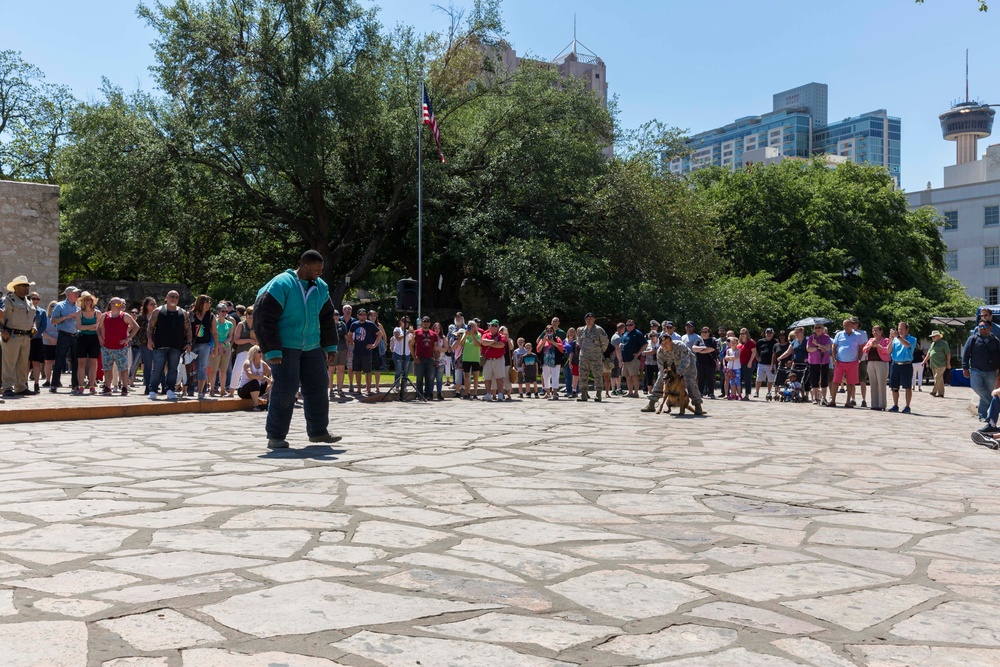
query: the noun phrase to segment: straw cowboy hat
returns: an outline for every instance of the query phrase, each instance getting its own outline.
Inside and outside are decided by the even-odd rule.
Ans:
[[[36,284],[34,282],[30,282],[25,275],[20,275],[15,278],[7,284],[7,292],[13,292],[15,286],[20,285],[24,285],[33,286]]]
[[[930,335],[932,339],[936,337],[943,337],[940,331],[937,330],[933,330]]]

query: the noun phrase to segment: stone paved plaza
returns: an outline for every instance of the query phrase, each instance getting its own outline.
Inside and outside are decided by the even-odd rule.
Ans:
[[[343,443],[272,453],[262,448],[263,414],[238,413],[9,425],[0,454],[0,666],[214,667],[642,665],[765,667],[927,667],[1000,665],[1000,454],[970,443],[969,389],[950,389],[946,400],[918,393],[912,416],[787,404],[707,401],[708,418],[638,413],[643,401],[616,399],[599,404],[530,400],[498,405],[468,402],[331,406]],[[291,441],[304,442],[302,415],[296,414]]]

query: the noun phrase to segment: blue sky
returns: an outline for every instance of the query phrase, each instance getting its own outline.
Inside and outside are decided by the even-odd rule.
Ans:
[[[1000,2],[987,14],[977,11],[977,0],[927,0],[923,6],[907,0],[506,0],[503,5],[508,37],[518,52],[550,58],[572,40],[573,14],[577,16],[577,38],[606,61],[610,93],[619,96],[621,124],[631,128],[653,118],[697,133],[743,116],[771,110],[771,94],[811,81],[829,84],[830,119],[840,119],[883,107],[902,120],[902,184],[908,191],[942,183],[942,166],[954,163],[954,145],[941,139],[937,116],[964,93],[964,50],[970,48],[971,96],[1000,104],[1000,74],[993,50],[1000,23]],[[156,35],[135,16],[135,0],[49,0],[41,1],[0,0],[0,49],[20,50],[24,58],[44,69],[49,81],[70,85],[80,99],[98,98],[102,76],[125,88],[156,88],[147,68],[153,63],[149,44]],[[447,0],[362,0],[365,6],[380,5],[383,24],[409,23],[422,33],[445,28],[446,17],[433,7]],[[990,141],[1000,143],[1000,122]],[[455,0],[456,7],[468,6],[469,1]]]

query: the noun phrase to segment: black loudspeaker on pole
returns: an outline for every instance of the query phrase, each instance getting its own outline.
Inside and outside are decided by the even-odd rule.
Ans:
[[[397,282],[396,297],[396,311],[418,311],[418,281],[411,279],[402,279]]]

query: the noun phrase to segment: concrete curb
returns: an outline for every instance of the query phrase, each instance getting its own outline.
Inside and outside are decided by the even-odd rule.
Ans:
[[[114,405],[26,408],[14,408],[0,411],[0,424],[87,420],[194,413],[215,413],[248,410],[251,406],[250,400],[228,398],[216,400],[149,401],[145,403]]]

